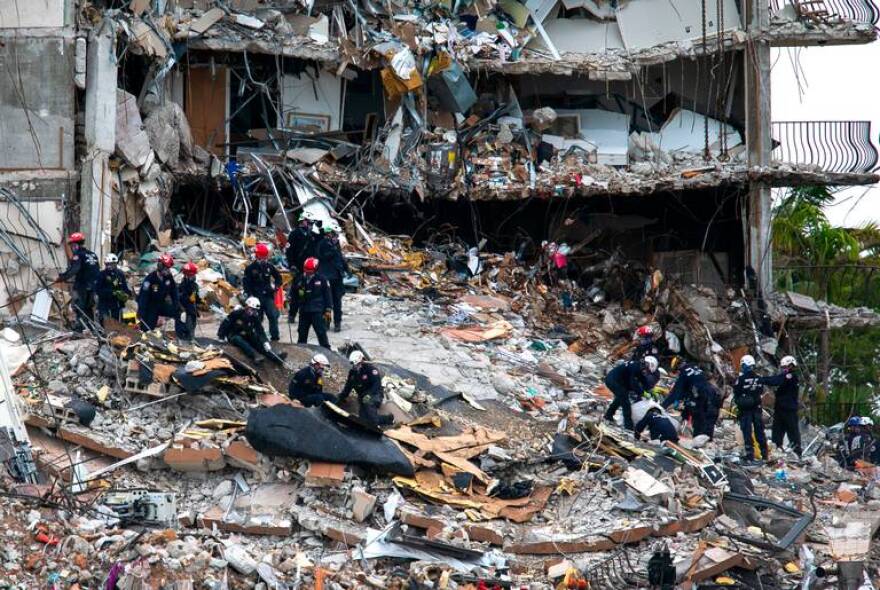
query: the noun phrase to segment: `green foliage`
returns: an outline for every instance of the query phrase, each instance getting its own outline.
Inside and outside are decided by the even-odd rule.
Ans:
[[[856,229],[837,227],[830,223],[823,208],[833,202],[834,196],[824,187],[805,187],[791,190],[775,207],[772,228],[775,269],[774,279],[777,289],[802,293],[830,303],[847,307],[865,306],[880,311],[880,228],[875,224],[868,224]],[[831,386],[822,404],[813,407],[814,418],[826,424],[835,423],[851,415],[870,412],[877,415],[878,384],[880,380],[880,329],[835,331],[830,334]],[[819,336],[817,332],[799,335],[798,349],[802,370],[815,376],[818,363]],[[807,380],[806,385],[815,392],[816,380]]]

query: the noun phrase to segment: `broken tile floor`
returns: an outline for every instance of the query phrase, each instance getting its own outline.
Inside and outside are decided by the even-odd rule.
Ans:
[[[681,587],[717,584],[739,587],[800,587],[804,577],[829,572],[811,588],[845,576],[845,564],[872,563],[871,537],[880,523],[880,490],[874,484],[872,468],[850,473],[839,468],[821,430],[804,431],[804,442],[819,438],[803,461],[775,449],[785,462],[785,478],[772,466],[746,469],[738,465],[738,428],[725,410],[713,441],[697,451],[687,435],[679,448],[635,441],[623,430],[598,422],[609,396],[601,382],[619,338],[647,319],[641,311],[585,310],[564,316],[548,331],[536,302],[499,295],[478,282],[460,283],[433,301],[395,282],[370,280],[360,293],[346,295],[344,330],[330,335],[335,350],[359,344],[385,373],[386,405],[396,423],[380,440],[396,447],[413,467],[411,475],[295,457],[270,457],[251,448],[247,424],[256,407],[284,407],[289,370],[265,364],[254,370],[238,352],[212,344],[218,318],[206,313],[198,328],[201,346],[189,346],[158,334],[145,337],[121,326],[104,341],[55,331],[25,334],[36,352],[13,376],[42,481],[24,485],[5,475],[0,484],[7,495],[0,507],[6,538],[0,561],[0,588],[105,588],[201,588],[386,588],[575,587],[584,578],[594,587],[650,587],[649,559],[666,546]],[[302,367],[319,348],[291,344],[292,331],[281,319],[282,344],[292,369]],[[325,388],[338,392],[347,372],[346,356],[333,352]],[[69,398],[88,400],[98,411],[87,427]],[[559,437],[577,442],[575,456],[553,448]],[[149,386],[137,380],[138,364],[152,368]],[[721,483],[704,469],[715,464],[724,467]],[[785,505],[753,505],[743,498],[781,502]],[[50,396],[39,394],[44,380]]]

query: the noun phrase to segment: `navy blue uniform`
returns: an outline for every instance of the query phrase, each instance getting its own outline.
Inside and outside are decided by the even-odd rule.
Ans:
[[[181,321],[179,313],[180,305],[178,287],[170,272],[161,272],[157,270],[147,275],[141,285],[138,297],[138,314],[141,321],[148,330],[154,330],[160,317],[174,318],[175,322],[175,332],[178,337],[185,337],[186,330]]]
[[[657,377],[642,369],[642,363],[638,361],[628,361],[613,368],[605,378],[605,384],[613,393],[614,397],[605,414],[605,420],[612,420],[618,408],[623,410],[624,427],[630,430],[634,428],[632,417],[630,396],[640,398],[643,392],[651,390],[657,382]]]
[[[802,451],[798,419],[798,393],[799,385],[797,376],[792,372],[785,371],[777,375],[760,378],[760,384],[776,387],[773,422],[771,428],[771,439],[778,448],[783,448],[784,439],[787,435],[790,444],[797,455],[800,456]]]
[[[769,456],[762,415],[761,400],[764,389],[760,377],[751,373],[744,373],[739,375],[734,385],[733,394],[733,401],[739,412],[739,422],[744,441],[745,453],[746,458],[754,459],[754,446],[752,438],[753,431],[761,451],[762,457],[766,460]]]
[[[714,428],[720,412],[721,401],[719,393],[715,387],[709,383],[702,369],[695,365],[685,364],[681,369],[671,392],[661,403],[665,409],[679,400],[683,402],[682,418],[692,418],[694,436],[705,434],[711,439],[714,435]]]
[[[94,320],[95,283],[100,272],[97,255],[83,246],[79,246],[72,253],[67,269],[57,277],[62,281],[73,281],[71,296],[71,303],[74,307],[77,322],[74,328],[75,331],[81,331],[89,326]]]
[[[288,237],[288,244],[285,255],[288,266],[291,271],[298,274],[302,272],[304,262],[308,256],[312,254],[314,244],[309,226],[300,225],[292,230]]]
[[[191,339],[195,337],[195,333],[197,321],[199,314],[198,308],[202,301],[199,295],[199,290],[197,282],[194,277],[185,276],[182,280],[178,288],[181,308],[186,314],[186,318],[184,323],[186,330],[186,339]]]
[[[659,353],[659,349],[651,336],[645,338],[641,338],[634,348],[631,359],[635,361],[641,361],[647,356],[653,356],[657,358]]]
[[[263,354],[272,361],[278,364],[283,364],[283,359],[270,350],[266,350],[268,340],[262,325],[262,320],[259,311],[245,308],[236,308],[221,323],[218,330],[218,337],[235,345],[249,358],[256,361],[258,352]]]
[[[657,409],[655,408],[648,411],[642,420],[635,425],[635,435],[637,439],[646,428],[649,430],[651,440],[668,441],[678,443],[679,439],[675,426],[671,419],[664,415]]]
[[[121,321],[121,313],[125,303],[132,295],[123,272],[117,268],[105,268],[99,272],[95,285],[95,290],[98,302],[98,314],[103,325],[103,318],[110,317],[118,321]]]
[[[299,401],[306,407],[316,406],[321,404],[325,401],[337,401],[334,395],[323,392],[323,378],[313,366],[309,365],[301,369],[295,373],[289,385],[288,392],[290,397]]]
[[[343,403],[353,390],[357,393],[359,400],[359,414],[361,418],[373,424],[380,425],[393,423],[393,417],[389,415],[379,415],[378,410],[384,399],[384,395],[381,382],[382,378],[381,374],[375,366],[367,362],[363,362],[358,366],[350,368],[347,380],[343,389],[339,396],[339,403]]]
[[[245,268],[243,280],[243,289],[246,295],[256,297],[260,302],[262,315],[268,317],[270,338],[274,341],[279,340],[279,329],[278,325],[279,311],[275,305],[274,293],[282,284],[281,275],[274,265],[264,260],[256,260]]]
[[[291,314],[295,316],[299,311],[298,336],[298,344],[307,344],[310,327],[314,329],[320,345],[329,349],[330,345],[327,335],[327,326],[324,319],[324,313],[332,308],[332,301],[329,283],[324,277],[316,274],[301,274],[295,280],[290,291]]]
[[[330,282],[334,326],[339,329],[342,319],[342,298],[344,294],[344,287],[343,280],[348,271],[348,266],[338,241],[328,236],[324,236],[317,244],[317,257],[319,261],[318,273],[325,277]]]

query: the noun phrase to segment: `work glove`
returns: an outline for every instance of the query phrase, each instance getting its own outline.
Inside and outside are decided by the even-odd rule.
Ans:
[[[128,300],[128,296],[125,292],[120,290],[117,290],[113,292],[113,294],[116,299],[122,303],[124,303]]]
[[[332,318],[332,312],[330,309],[326,309],[323,315],[326,324],[330,325]]]
[[[264,352],[270,352],[271,350],[271,346],[269,342],[264,342],[263,344],[263,348]]]
[[[181,322],[185,322],[187,321],[186,318],[187,316],[185,311],[182,311],[180,314],[180,318]]]

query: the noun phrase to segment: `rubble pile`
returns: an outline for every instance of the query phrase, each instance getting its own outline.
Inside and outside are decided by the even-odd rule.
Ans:
[[[257,368],[231,346],[211,340],[218,318],[235,304],[244,257],[215,238],[184,237],[169,248],[181,259],[200,262],[200,289],[221,288],[229,298],[206,303],[198,341],[184,344],[161,330],[142,334],[121,323],[99,338],[54,331],[24,335],[28,350],[13,367],[13,398],[29,434],[34,470],[23,480],[6,471],[0,483],[9,500],[1,507],[7,541],[0,566],[6,586],[211,588],[485,587],[550,588],[625,582],[628,587],[650,587],[666,567],[676,583],[792,587],[847,578],[877,555],[870,541],[880,522],[880,499],[873,465],[860,461],[854,471],[840,467],[836,456],[841,429],[807,428],[803,456],[775,447],[771,461],[762,468],[740,464],[741,436],[728,395],[713,440],[690,436],[686,425],[679,443],[648,441],[600,419],[611,394],[602,381],[615,359],[627,355],[635,326],[657,322],[665,326],[665,348],[715,367],[723,382],[735,365],[733,357],[755,345],[750,303],[731,292],[724,297],[650,273],[635,303],[601,295],[590,285],[550,284],[507,255],[486,254],[455,247],[414,249],[406,239],[379,235],[354,222],[348,224],[347,257],[358,274],[359,293],[347,296],[345,342],[338,351],[361,347],[381,367],[386,398],[381,411],[392,415],[396,424],[380,432],[356,419],[353,403],[305,409],[284,394],[291,372],[314,354],[310,347],[281,344],[290,354],[286,367]],[[347,370],[343,355],[332,351],[324,388],[340,389]],[[775,355],[771,341],[762,341],[763,354]],[[663,377],[657,388],[668,391],[673,377]],[[572,304],[560,303],[565,289]],[[863,575],[877,576],[870,564]]]

